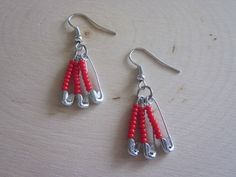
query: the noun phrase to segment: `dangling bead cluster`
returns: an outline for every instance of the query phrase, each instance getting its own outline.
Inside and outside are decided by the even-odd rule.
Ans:
[[[86,46],[83,41],[81,31],[79,25],[73,25],[71,19],[75,17],[82,17],[86,19],[91,25],[98,29],[111,34],[115,35],[116,33],[97,24],[84,14],[76,13],[69,16],[66,21],[66,24],[70,26],[74,30],[74,34],[75,54],[73,58],[69,63],[66,71],[62,87],[61,103],[66,106],[71,106],[76,99],[76,103],[79,108],[88,108],[91,102],[95,104],[101,103],[104,99],[104,98],[98,75],[92,61],[88,55],[88,51]],[[94,78],[92,83],[90,79],[87,65],[87,60],[91,66]],[[69,93],[71,89],[73,93]],[[72,87],[74,88],[69,88]]]
[[[152,88],[146,83],[144,74],[142,66],[134,61],[132,57],[132,53],[136,50],[141,51],[145,53],[169,69],[173,70],[174,72],[179,73],[180,71],[168,65],[160,60],[147,50],[143,48],[138,47],[131,50],[128,56],[129,59],[132,64],[135,65],[138,71],[137,79],[138,85],[137,96],[137,100],[132,109],[132,113],[130,118],[128,132],[128,153],[132,156],[136,156],[140,153],[140,149],[142,149],[143,154],[146,159],[152,159],[156,157],[155,145],[155,139],[158,139],[161,145],[164,152],[168,153],[174,151],[174,144],[168,130],[159,106],[159,104],[153,96]],[[148,136],[148,132],[146,126],[146,116],[149,121],[151,125],[153,134],[153,143],[149,144]],[[153,109],[151,104],[155,104],[161,121],[164,129],[164,134],[161,130],[157,120],[155,118]],[[139,131],[140,136],[139,142],[135,142],[138,138],[135,135],[137,131],[137,123]],[[149,93],[149,95],[146,94]]]
[[[150,144],[149,146],[148,134],[146,124],[146,117],[148,118],[151,124],[155,138],[161,140],[162,136],[160,128],[158,124],[158,121],[155,119],[151,105],[147,104],[139,103],[135,103],[133,106],[131,115],[129,123],[128,133],[128,137],[129,141],[133,143],[129,143],[129,149],[128,147],[129,153],[133,156],[139,155],[138,154],[139,150],[135,149],[136,146],[135,141],[137,128],[137,124],[138,124],[140,136],[140,142],[142,145],[144,153],[145,158],[148,159],[153,159],[156,155],[156,151],[152,150]]]
[[[86,59],[82,58],[78,58],[78,55],[75,55],[75,59],[70,60],[66,70],[63,83],[61,89],[62,87],[62,98],[61,102],[66,106],[71,106],[76,98],[77,102],[77,106],[81,108],[85,108],[89,107],[89,98],[93,103],[97,104],[103,101],[103,95],[100,86],[99,87],[100,90],[98,91],[95,90],[91,81],[90,82],[89,74],[87,66],[87,57]],[[73,93],[69,94],[70,87],[72,87],[73,85]],[[81,87],[84,86],[84,89]],[[85,93],[83,93],[83,90],[84,90]]]
[[[70,61],[67,68],[64,79],[62,87],[62,91],[67,91],[69,90],[70,82],[72,79],[73,76],[74,92],[75,95],[80,94],[81,94],[81,88],[80,73],[82,74],[82,78],[87,92],[90,92],[93,88],[92,84],[89,78],[87,66],[86,61],[83,59],[78,60],[80,61],[72,60]]]
[[[146,113],[149,120],[153,129],[154,134],[157,140],[158,139],[162,139],[162,136],[160,128],[158,123],[154,116],[152,108],[150,105],[143,106],[138,104],[134,104],[132,109],[132,113],[130,118],[128,132],[128,139],[133,138],[134,140],[137,127],[137,123],[139,123],[140,135],[140,142],[143,143],[147,143],[148,141],[147,131],[146,126],[145,113]]]
[[[101,89],[99,80],[92,62],[91,61],[87,54],[87,49],[85,45],[81,44],[81,42],[77,41],[75,46],[76,50],[75,51],[75,55],[73,59],[69,61],[64,78],[64,80],[62,86],[62,99],[61,101],[63,105],[67,106],[71,106],[76,98],[77,104],[77,106],[81,108],[88,108],[91,100],[94,104],[98,104],[103,101],[103,94]],[[95,74],[97,85],[97,89],[99,89],[100,90],[96,91],[93,86],[92,82],[90,81],[88,68],[87,65],[87,61],[89,61]],[[69,93],[70,89],[73,85],[72,91],[73,89],[73,93]]]

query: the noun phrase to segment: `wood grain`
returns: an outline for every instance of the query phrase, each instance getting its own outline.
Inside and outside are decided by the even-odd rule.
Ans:
[[[0,177],[72,177],[141,176],[152,177],[160,176],[183,177],[236,177],[235,135],[236,69],[235,55],[236,39],[236,24],[235,20],[236,10],[236,1],[211,0],[207,1],[201,0],[195,1],[185,0],[177,1],[171,0],[141,1],[114,1],[52,0],[40,1],[34,0],[8,1],[0,0],[0,7],[0,114]],[[157,160],[147,161],[140,157],[134,159],[128,156],[126,148],[127,144],[126,131],[131,105],[136,91],[135,70],[127,64],[127,54],[133,47],[144,47],[161,57],[168,63],[182,70],[181,74],[176,75],[153,63],[147,56],[140,54],[135,55],[139,63],[143,64],[148,83],[152,86],[154,93],[158,98],[165,115],[176,146],[176,151],[168,155],[161,153]],[[58,98],[59,90],[66,65],[71,55],[73,50],[71,33],[65,30],[64,21],[67,16],[76,12],[85,13],[100,24],[112,29],[118,33],[115,37],[100,32],[92,28],[84,20],[80,20],[80,25],[82,29],[89,53],[95,64],[101,80],[106,99],[104,103],[86,110],[79,110],[75,107],[67,109],[61,106]]]

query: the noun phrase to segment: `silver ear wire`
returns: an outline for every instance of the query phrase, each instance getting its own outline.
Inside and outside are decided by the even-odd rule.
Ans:
[[[137,76],[143,78],[145,77],[143,71],[142,66],[139,64],[138,64],[133,60],[132,55],[134,52],[135,51],[139,51],[143,52],[152,58],[156,61],[162,66],[173,71],[177,73],[181,73],[179,72],[181,71],[165,63],[154,55],[149,51],[147,49],[138,47],[139,48],[135,48],[130,51],[129,56],[130,57],[128,57],[131,63],[135,65],[138,69],[139,71],[139,75]]]
[[[77,42],[81,42],[82,40],[81,30],[80,29],[78,25],[75,25],[71,22],[72,18],[77,17],[81,17],[88,21],[91,25],[97,29],[112,35],[116,35],[116,32],[113,31],[102,26],[98,24],[94,21],[88,17],[88,16],[81,13],[75,13],[71,15],[66,19],[66,21],[69,25],[71,27],[75,30],[76,35],[75,39]]]

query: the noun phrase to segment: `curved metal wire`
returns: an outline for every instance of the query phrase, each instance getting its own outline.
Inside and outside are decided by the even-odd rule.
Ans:
[[[155,98],[152,97],[152,99],[154,102],[157,108],[160,115],[162,121],[165,129],[168,137],[171,137],[166,123],[164,117],[162,113],[159,105]]]
[[[133,60],[132,55],[134,52],[135,51],[141,51],[145,53],[149,56],[151,57],[161,65],[164,67],[166,67],[166,68],[171,70],[177,73],[181,73],[179,72],[181,71],[165,63],[154,55],[149,51],[144,48],[138,47],[139,48],[135,48],[131,50],[129,54],[129,58],[130,62],[136,66],[142,71],[142,66],[139,64],[138,64]]]
[[[103,92],[101,86],[97,71],[96,70],[94,65],[92,61],[88,55],[87,54],[88,61],[89,61],[91,66],[92,66],[93,71],[95,75],[96,83],[97,81],[97,86],[99,90],[101,95],[100,94],[100,98],[104,98]]]
[[[69,25],[70,26],[76,30],[78,31],[79,35],[81,35],[81,33],[78,25],[75,25],[71,22],[72,18],[77,17],[81,17],[88,21],[91,25],[97,29],[107,33],[109,34],[116,35],[116,32],[113,31],[102,26],[98,24],[87,16],[87,15],[80,13],[75,13],[71,15],[66,19],[66,21]]]

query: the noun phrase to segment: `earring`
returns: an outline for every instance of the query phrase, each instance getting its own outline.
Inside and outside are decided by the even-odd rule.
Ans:
[[[155,138],[159,140],[164,152],[170,152],[174,150],[174,145],[163,116],[160,109],[159,104],[155,98],[153,97],[153,93],[151,87],[147,85],[145,81],[145,77],[142,66],[138,64],[132,59],[132,55],[134,51],[140,51],[145,53],[151,57],[163,66],[177,73],[181,72],[180,71],[166,64],[160,60],[152,54],[147,50],[143,48],[134,48],[129,54],[129,58],[130,62],[136,66],[138,70],[137,80],[138,82],[138,87],[136,103],[132,106],[132,112],[129,123],[128,134],[128,153],[132,156],[137,156],[139,153],[141,148],[146,159],[152,159],[156,157],[155,145]],[[146,116],[149,120],[150,124],[152,126],[153,142],[152,146],[148,141],[148,132],[146,126],[147,122],[146,121]],[[135,139],[137,124],[139,124],[140,138],[140,143],[136,142],[135,143]],[[162,130],[159,123],[155,117],[155,113],[157,110],[160,119],[162,123]],[[156,107],[156,111],[153,110],[153,105]]]
[[[61,103],[66,106],[71,106],[76,99],[79,108],[85,108],[89,107],[89,100],[96,104],[97,104],[103,101],[104,97],[100,84],[100,82],[96,71],[92,61],[88,55],[87,47],[83,44],[81,32],[79,26],[72,25],[71,19],[74,17],[81,17],[88,21],[91,25],[100,30],[113,35],[116,35],[116,33],[110,30],[99,25],[92,20],[84,14],[77,13],[69,16],[66,21],[68,25],[74,29],[75,36],[74,41],[75,39],[75,53],[74,57],[70,60],[65,74],[63,83],[62,88],[62,98]],[[87,66],[87,61],[88,61],[92,69],[95,76],[96,83],[96,87],[95,89],[89,77],[89,74]],[[69,93],[70,87],[73,83],[73,93]],[[83,83],[81,82],[83,79]]]

